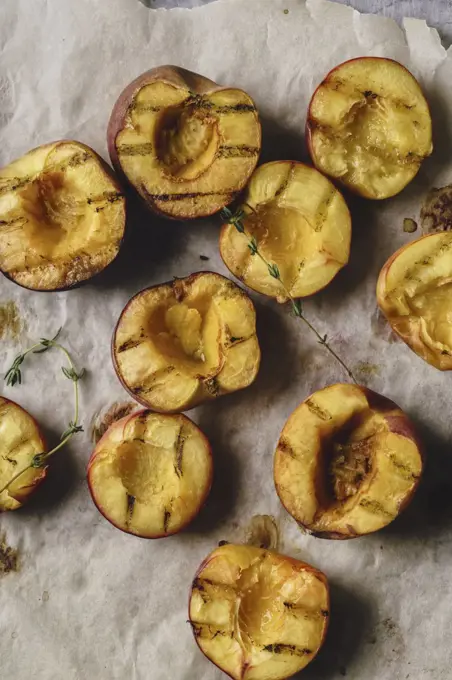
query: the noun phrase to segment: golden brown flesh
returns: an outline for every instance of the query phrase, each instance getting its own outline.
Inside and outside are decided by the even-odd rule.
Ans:
[[[377,302],[395,332],[423,359],[440,370],[452,370],[452,233],[445,232],[426,236],[404,246],[388,259],[380,273],[377,285]]]
[[[248,247],[250,238],[255,238],[261,253],[267,261],[277,265],[283,282],[293,298],[310,295],[325,287],[348,261],[351,235],[351,220],[349,211],[343,197],[330,181],[316,170],[301,163],[290,161],[278,161],[262,165],[254,172],[247,188],[243,203],[245,235],[238,232],[232,224],[224,224],[220,239],[220,253],[227,267],[249,287],[261,293],[284,301],[287,296],[280,282],[269,274],[267,265]]]
[[[364,57],[348,61],[338,66],[329,73],[314,93],[308,110],[307,125],[308,144],[314,165],[322,172],[340,181],[351,190],[369,199],[383,199],[399,193],[416,175],[422,162],[432,151],[432,124],[428,104],[417,81],[408,70],[396,61],[374,57]]]
[[[201,565],[193,582],[189,607],[190,620],[196,641],[203,653],[233,680],[282,680],[293,675],[310,663],[321,647],[326,634],[329,618],[329,592],[326,577],[310,565],[270,551],[249,546],[228,544],[216,549]]]
[[[155,411],[174,412],[190,408],[206,400],[247,387],[256,377],[260,361],[260,351],[256,333],[256,320],[254,306],[245,292],[228,279],[215,273],[198,273],[144,290],[132,298],[121,314],[113,339],[113,359],[117,373],[124,386],[139,402]]]
[[[184,415],[163,415],[141,410],[114,423],[98,443],[91,457],[88,468],[88,482],[93,500],[100,512],[115,526],[125,532],[145,538],[161,538],[178,532],[194,518],[204,503],[210,490],[213,469],[210,445],[206,438],[196,425]]]
[[[204,77],[174,66],[163,66],[149,71],[138,78],[126,88],[117,101],[111,116],[108,132],[108,144],[112,163],[128,180],[152,210],[165,216],[180,219],[194,218],[213,214],[232,201],[238,192],[244,187],[257,163],[261,147],[261,127],[254,101],[242,90],[221,87]]]
[[[4,487],[20,470],[30,465],[35,455],[46,452],[46,443],[37,423],[32,416],[17,404],[3,397],[0,397],[0,488]],[[31,468],[25,472],[0,495],[0,512],[17,509],[24,503],[46,476],[46,468]]]
[[[71,288],[89,279],[104,269],[118,254],[124,234],[125,224],[125,200],[111,170],[93,150],[76,141],[61,141],[36,148],[0,171],[0,270],[9,278],[23,287],[41,291],[48,291]]]
[[[287,511],[309,532],[320,537],[342,539],[351,538],[377,531],[393,521],[411,499],[418,485],[424,467],[419,443],[410,420],[392,401],[363,387],[350,384],[335,384],[314,393],[291,414],[282,432],[274,458],[274,478],[277,492]]]

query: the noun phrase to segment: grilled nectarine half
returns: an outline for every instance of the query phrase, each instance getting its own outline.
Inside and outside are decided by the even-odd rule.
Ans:
[[[39,291],[63,290],[76,286],[96,275],[115,259],[122,243],[125,227],[125,201],[120,188],[111,170],[92,149],[76,141],[60,141],[36,148],[0,171],[0,270],[4,275],[23,287]]]
[[[215,213],[232,201],[248,180],[257,163],[261,147],[261,128],[256,108],[250,96],[240,89],[221,87],[207,78],[175,66],[162,66],[146,72],[130,84],[120,96],[112,112],[108,130],[108,146],[113,165],[125,177],[152,210],[167,217],[179,219],[197,218]]]
[[[206,400],[247,387],[255,380],[260,362],[260,350],[256,334],[256,317],[253,303],[243,290],[227,278],[215,273],[202,272],[146,289],[133,297],[122,312],[114,334],[112,350],[115,368],[123,385],[135,399],[145,406],[159,412],[176,412],[190,408]]]
[[[329,622],[329,591],[326,577],[312,566],[291,558],[267,550],[249,546],[227,544],[213,551],[201,565],[193,581],[189,606],[189,616],[196,642],[206,657],[234,680],[282,680],[295,674],[311,662],[323,644]]]
[[[112,425],[98,443],[91,457],[88,468],[88,484],[94,502],[101,513],[115,526],[125,532],[145,538],[162,538],[176,533],[186,526],[197,514],[206,500],[211,485],[213,469],[210,445],[201,431],[187,416],[154,414],[148,411],[139,411],[123,418]]]
[[[220,253],[226,265],[234,275],[251,288],[263,294],[285,301],[286,294],[279,281],[270,275],[266,263],[249,248],[249,239],[255,239],[260,252],[266,260],[277,265],[283,282],[293,298],[308,296],[325,287],[349,260],[351,233],[351,217],[347,206],[341,194],[331,182],[318,171],[301,163],[290,161],[277,161],[262,165],[253,174],[244,196],[242,208],[244,214],[243,223],[246,234],[241,233],[229,222],[223,226],[220,239]]]
[[[384,199],[398,194],[416,175],[422,162],[432,151],[432,123],[428,104],[417,81],[407,69],[397,62],[390,59],[374,57],[362,57],[345,62],[332,70],[315,91],[310,103],[307,118],[307,142],[314,165],[322,172],[339,181],[351,190],[369,199]]]
[[[46,451],[46,444],[42,433],[37,423],[31,415],[16,403],[0,396],[0,490],[20,471],[32,463],[34,456]],[[21,475],[4,491],[0,495],[0,512],[17,509],[22,506],[46,476],[46,467],[28,469]]]
[[[443,232],[425,236],[404,246],[388,259],[380,273],[377,285],[377,302],[395,332],[423,359],[440,370],[452,370],[452,232]]]
[[[347,539],[377,531],[393,521],[410,501],[419,483],[423,468],[423,462],[420,445],[410,420],[398,406],[388,399],[365,388],[351,384],[334,384],[314,393],[292,412],[282,432],[274,458],[274,478],[277,492],[285,508],[308,533],[324,538]]]

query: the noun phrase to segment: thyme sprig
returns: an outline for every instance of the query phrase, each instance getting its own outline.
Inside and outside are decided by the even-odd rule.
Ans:
[[[74,418],[69,422],[68,426],[61,435],[59,444],[49,451],[36,454],[32,459],[29,465],[22,469],[9,480],[7,484],[0,488],[0,494],[7,490],[13,482],[30,469],[35,468],[41,468],[46,466],[48,459],[64,446],[72,437],[75,434],[83,431],[83,427],[78,423],[79,417],[79,396],[78,383],[86,371],[83,369],[77,372],[74,364],[68,350],[57,341],[61,331],[61,327],[54,337],[49,339],[45,338],[40,338],[40,340],[14,359],[13,363],[4,376],[7,385],[12,386],[18,384],[22,384],[22,376],[21,367],[26,357],[32,353],[37,354],[41,354],[47,351],[51,348],[56,348],[64,354],[70,367],[63,366],[61,369],[65,377],[73,382],[74,390]]]
[[[255,236],[248,233],[245,228],[244,221],[246,214],[243,208],[239,208],[234,214],[229,208],[224,208],[220,214],[222,218],[225,222],[234,226],[238,232],[242,234],[248,241],[248,247],[252,256],[257,256],[266,266],[270,276],[279,282],[286,298],[290,303],[294,316],[302,320],[317,338],[318,343],[325,347],[327,350],[342,367],[352,381],[356,384],[357,382],[352,372],[328,342],[328,336],[320,334],[314,326],[304,315],[302,307],[301,300],[293,297],[282,279],[278,265],[268,261],[261,251]],[[245,204],[252,212],[256,212],[250,205]]]

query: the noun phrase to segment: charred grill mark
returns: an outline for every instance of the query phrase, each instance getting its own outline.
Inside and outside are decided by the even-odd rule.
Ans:
[[[129,111],[133,111],[137,113],[154,112],[159,112],[166,109],[168,107],[162,106],[155,106],[150,104],[146,102],[141,102],[133,101],[129,108]]]
[[[233,198],[237,192],[234,190],[214,191],[208,192],[189,192],[183,193],[161,194],[150,194],[143,186],[142,188],[145,192],[147,197],[154,201],[166,202],[179,201],[198,198],[208,196],[224,196]]]
[[[293,448],[287,439],[283,437],[282,436],[278,444],[278,450],[283,453],[288,455],[292,458],[296,460],[298,458],[297,457]]]
[[[236,592],[236,588],[230,584],[219,583],[207,578],[197,577],[193,583],[193,587],[200,589],[205,589],[205,585],[215,587],[234,592]],[[229,544],[226,540],[223,544]]]
[[[240,103],[235,105],[226,105],[222,106],[216,105],[212,105],[214,111],[221,114],[235,113],[239,113],[256,112],[256,108],[252,105]]]
[[[186,438],[183,433],[183,426],[181,427],[178,434],[176,445],[176,453],[175,472],[180,479],[183,475],[182,463],[183,459],[183,450]]]
[[[88,205],[95,203],[101,203],[106,202],[112,204],[122,199],[123,195],[119,192],[109,192],[105,191],[101,195],[88,197],[87,200]]]
[[[318,209],[319,218],[314,225],[314,231],[319,233],[322,229],[328,216],[328,212],[332,202],[336,194],[336,190],[331,190],[328,194],[326,198],[322,201]]]
[[[182,106],[191,106],[214,113],[222,114],[256,112],[256,108],[252,105],[248,104],[240,103],[233,105],[217,105],[200,95],[193,94],[179,104]],[[148,112],[153,113],[157,113],[166,110],[169,106],[157,106],[144,102],[139,102],[135,101],[129,106],[129,111],[133,111],[139,114]]]
[[[391,519],[392,519],[394,514],[385,509],[383,505],[379,502],[375,500],[363,498],[359,503],[359,505],[373,514],[382,515]]]
[[[63,170],[69,167],[75,167],[84,163],[91,158],[91,154],[85,151],[82,151],[75,154],[68,159],[60,163],[55,165],[55,169]],[[52,165],[50,168],[45,169],[53,169]]]
[[[167,533],[170,519],[171,517],[171,510],[167,508],[165,508],[164,513],[163,524],[164,532]]]
[[[218,636],[228,636],[233,634],[223,630],[216,628],[209,624],[190,622],[195,637],[207,638],[211,640]]]
[[[153,375],[153,382],[148,386],[140,385],[136,386],[131,390],[137,395],[149,393],[161,385],[160,379],[167,375],[171,373],[175,370],[175,366],[169,366],[157,370]]]
[[[211,378],[204,381],[204,385],[206,390],[209,394],[210,396],[215,397],[219,395],[220,393],[220,387],[216,378],[214,377],[215,378]]]
[[[130,349],[135,348],[141,344],[141,339],[136,340],[136,339],[131,338],[120,345],[118,349],[118,353],[121,353]]]
[[[187,291],[183,280],[175,277],[172,284],[173,291],[176,301],[180,303],[184,299],[187,294]]]
[[[237,145],[226,145],[220,146],[217,153],[217,157],[221,158],[242,157],[250,157],[257,156],[261,150],[257,147],[251,146],[243,144]]]
[[[315,415],[319,418],[324,421],[328,421],[332,419],[332,415],[327,411],[323,409],[312,399],[308,399],[305,403],[309,410]]]
[[[126,525],[129,526],[135,506],[136,498],[128,493],[127,494],[127,510]]]
[[[120,156],[143,156],[151,154],[154,148],[152,143],[148,142],[149,143],[123,144],[118,146],[117,151]]]
[[[206,603],[210,601],[210,597],[209,596],[206,592],[204,585],[201,583],[200,579],[195,579],[192,585],[193,589],[193,590],[197,590],[204,603]]]
[[[289,184],[292,179],[294,169],[294,165],[292,164],[291,163],[286,177],[280,186],[275,193],[274,198],[278,197],[285,191]]]
[[[20,227],[27,223],[28,221],[25,217],[21,216],[22,217],[18,217],[7,220],[0,220],[0,228],[7,227]]]
[[[13,178],[9,181],[6,181],[0,185],[0,195],[7,193],[11,191],[14,191],[25,186],[29,183],[33,181],[34,177],[27,176],[22,178]]]
[[[407,270],[404,276],[406,280],[422,281],[417,277],[418,271],[422,266],[426,266],[432,264],[436,258],[442,255],[446,252],[452,248],[452,240],[449,240],[446,236],[446,239],[442,239],[440,244],[434,249],[430,255],[419,260],[415,262],[415,265]]]
[[[18,463],[17,460],[14,459],[9,457],[8,455],[3,455],[2,458],[7,461],[11,463],[13,466],[17,466]]]
[[[388,454],[389,459],[398,472],[402,478],[415,481],[419,478],[414,474],[410,467],[401,461],[393,454]]]
[[[295,616],[302,615],[302,617],[308,620],[323,618],[328,618],[329,614],[328,610],[321,609],[320,611],[310,610],[302,605],[298,605],[287,601],[283,603],[286,609],[290,611]]]
[[[282,643],[276,643],[272,644],[266,645],[263,648],[264,651],[270,652],[274,654],[287,654],[299,656],[304,656],[312,654],[312,650],[306,648],[302,648],[295,645],[286,644]]]
[[[63,171],[70,167],[75,167],[84,163],[92,157],[87,151],[81,151],[59,163],[47,166],[43,168],[46,172]],[[0,179],[0,195],[17,190],[36,180],[40,173],[37,173],[31,177],[31,175],[20,178],[16,177],[12,178],[4,183]]]

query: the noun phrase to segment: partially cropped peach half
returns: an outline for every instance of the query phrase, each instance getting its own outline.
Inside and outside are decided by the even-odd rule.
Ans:
[[[310,565],[267,550],[249,546],[228,544],[217,549],[202,563],[193,581],[189,606],[189,616],[196,642],[207,657],[233,680],[283,680],[298,672],[310,663],[321,647],[325,638],[329,619],[329,591],[326,577]]]
[[[342,539],[352,538],[379,530],[394,520],[410,501],[419,483],[423,468],[423,459],[419,442],[410,420],[398,406],[388,399],[365,388],[351,384],[335,384],[314,393],[292,412],[282,432],[274,458],[274,478],[277,492],[287,511],[310,533],[323,538]]]
[[[116,371],[123,385],[136,400],[155,411],[174,412],[190,408],[206,400],[247,387],[255,380],[260,362],[260,350],[256,333],[256,317],[253,303],[243,290],[227,278],[215,273],[202,272],[143,290],[131,299],[121,314],[113,338],[112,353]]]
[[[177,533],[195,517],[207,498],[211,485],[213,469],[211,450],[208,440],[197,426],[184,415],[155,414],[148,411],[139,411],[123,418],[112,425],[98,443],[90,459],[88,470],[88,484],[94,503],[107,520],[125,532],[145,538],[161,538]]]
[[[130,84],[120,96],[112,112],[108,130],[108,145],[112,163],[138,192],[152,210],[167,217],[182,219],[194,218],[213,214],[232,201],[238,192],[244,187],[257,163],[261,147],[261,128],[255,104],[249,95],[240,89],[220,86],[207,78],[175,66],[162,66],[146,72]]]
[[[223,226],[220,238],[220,252],[225,263],[232,273],[251,288],[261,293],[284,301],[287,295],[280,281],[270,276],[267,265],[250,247],[250,239],[255,239],[260,252],[267,261],[277,265],[285,287],[293,298],[308,296],[325,287],[349,260],[351,233],[351,217],[345,200],[333,184],[317,170],[301,163],[290,161],[277,161],[262,165],[253,174],[243,199],[243,223],[245,234],[238,231],[232,223],[227,223]]]
[[[16,403],[0,396],[0,490],[19,472],[31,464],[35,455],[46,452],[46,444],[42,433],[37,423],[31,415]],[[7,489],[0,494],[0,512],[15,510],[22,506],[46,476],[46,467],[42,468],[31,468],[18,477]]]
[[[371,199],[382,199],[396,195],[415,177],[423,160],[432,153],[432,123],[428,104],[416,79],[404,66],[390,59],[374,57],[362,57],[345,62],[332,70],[315,91],[310,103],[307,118],[307,142],[314,165],[322,172],[338,180],[354,192]]]
[[[445,232],[428,235],[404,246],[388,259],[380,273],[377,285],[377,300],[380,307],[394,331],[423,359],[440,370],[452,370],[452,233]]]
[[[0,171],[0,272],[23,287],[39,291],[50,291],[70,288],[82,283],[100,272],[115,259],[122,243],[125,227],[125,201],[120,188],[111,170],[92,149],[76,141],[60,141],[36,148]]]

